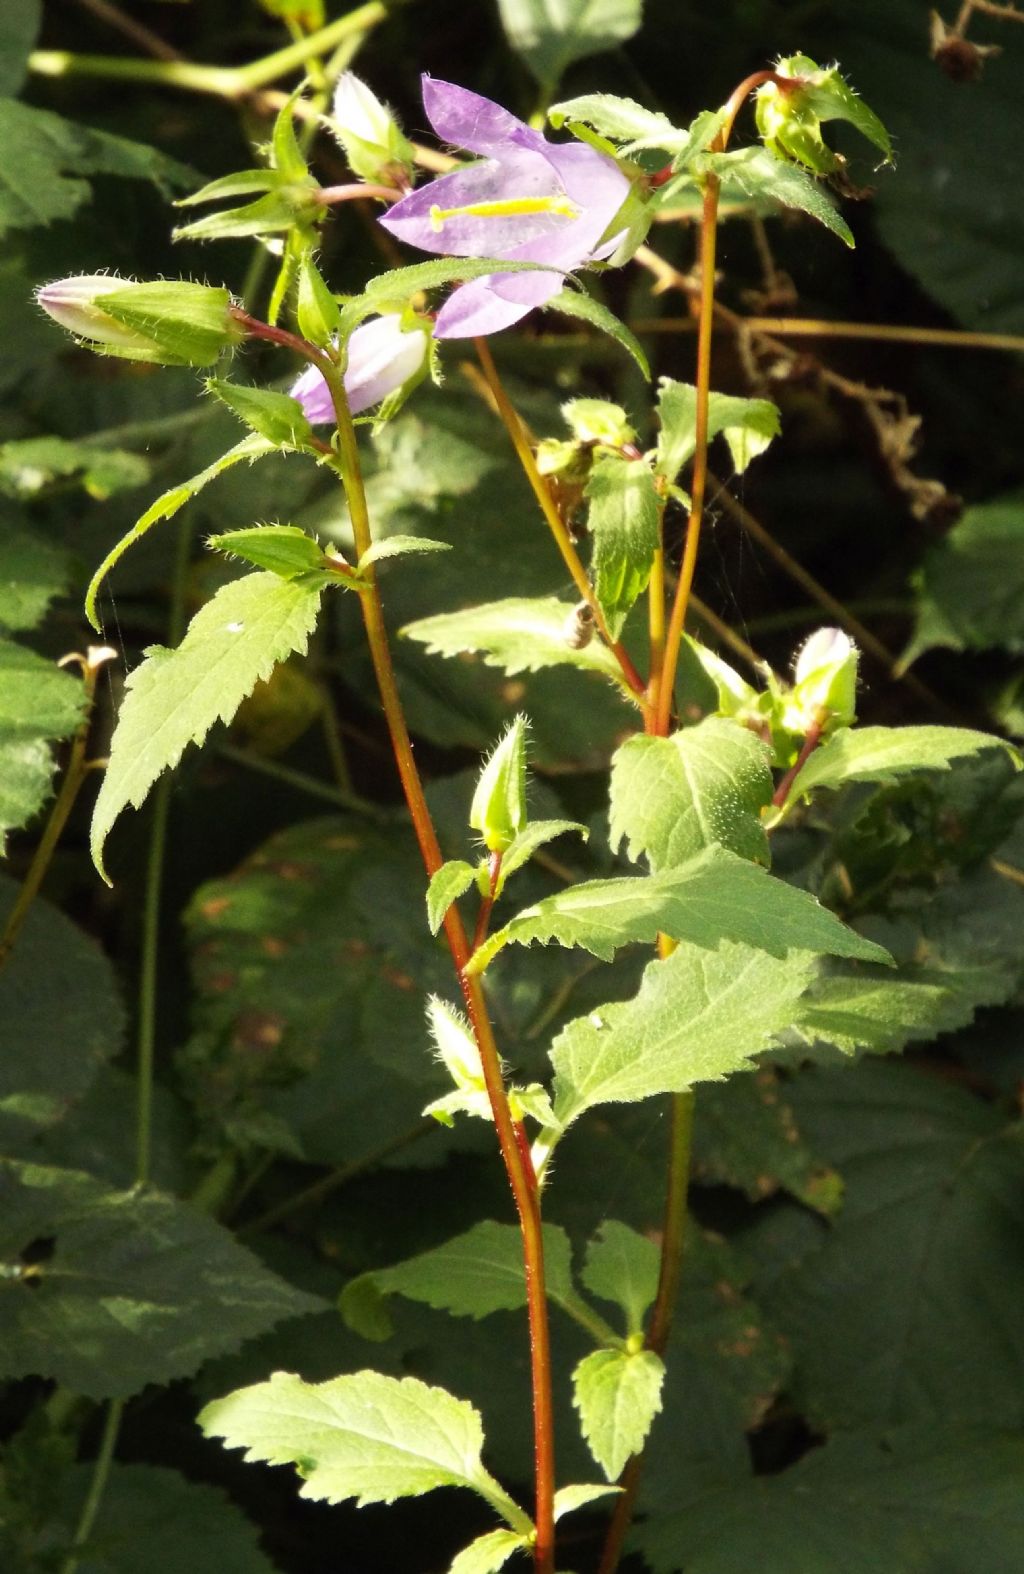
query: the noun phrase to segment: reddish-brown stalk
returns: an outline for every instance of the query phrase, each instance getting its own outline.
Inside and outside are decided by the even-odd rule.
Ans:
[[[616,657],[627,686],[643,709],[647,707],[646,687],[624,647],[612,637],[599,602],[549,488],[538,468],[527,433],[504,388],[486,340],[480,338],[475,341],[477,353],[498,412],[507,430],[521,464],[565,564],[582,598],[591,609],[597,631]]]
[[[456,904],[445,915],[444,928],[479,1054],[499,1143],[519,1217],[522,1237],[530,1337],[535,1463],[535,1542],[533,1551],[535,1574],[554,1574],[554,1438],[550,1348],[542,1234],[536,1178],[524,1159],[502,1076],[499,1053],[479,979],[465,971],[473,951]],[[393,668],[381,599],[371,566],[359,595],[372,662],[402,786],[426,871],[431,878],[444,862],[415,761]],[[353,423],[337,368],[318,354],[314,360],[326,378],[335,411],[339,441],[338,467],[348,502],[357,555],[361,558],[373,542]]]
[[[655,735],[667,736],[679,652],[698,554],[707,479],[707,442],[717,234],[720,181],[715,174],[705,176],[701,229],[700,262],[701,285],[698,324],[695,449],[691,487],[691,504],[678,583],[667,634],[665,659],[655,700]],[[769,81],[783,89],[795,87],[796,81],[767,70],[750,74],[726,101],[724,122],[711,145],[711,152],[725,152],[736,116],[749,94]]]
[[[653,659],[645,731],[653,736],[669,736],[676,670],[697,559],[707,477],[708,416],[713,322],[719,179],[710,173],[705,180],[701,236],[701,285],[698,332],[696,422],[691,501],[682,564],[661,658]],[[683,1260],[694,1104],[692,1089],[673,1096],[669,1155],[658,1288],[645,1339],[645,1346],[661,1356],[668,1345]],[[625,1472],[602,1552],[598,1574],[615,1574],[633,1511],[644,1455],[634,1455]],[[794,84],[767,70],[746,77],[726,102],[724,122],[712,145],[713,152],[726,149],[735,118],[748,95],[764,82],[773,81],[784,87]],[[654,656],[665,616],[654,606],[654,597],[664,595],[663,568],[656,558],[657,574],[652,573],[650,618]],[[660,957],[667,960],[675,948],[675,941],[663,934],[657,943]]]

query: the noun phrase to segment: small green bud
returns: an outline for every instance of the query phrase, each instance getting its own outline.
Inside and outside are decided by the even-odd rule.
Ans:
[[[856,718],[856,693],[859,652],[847,635],[839,628],[822,628],[810,636],[798,654],[795,667],[795,683],[784,714],[784,726],[802,737],[816,722],[824,733],[853,724]]]
[[[415,153],[391,113],[364,82],[351,72],[344,72],[338,81],[333,102],[332,124],[353,172],[365,181],[397,187],[404,190],[411,187]]]
[[[757,91],[755,109],[757,126],[767,148],[778,158],[792,160],[819,175],[836,175],[843,170],[845,161],[824,142],[821,127],[827,120],[845,120],[878,149],[886,161],[892,161],[892,142],[882,122],[846,82],[835,65],[823,69],[807,56],[800,54],[778,60],[776,70],[785,83],[767,81]]]
[[[543,476],[556,477],[563,482],[582,485],[588,477],[591,468],[589,452],[582,449],[579,441],[545,438],[538,443],[535,454],[538,470]]]
[[[503,853],[526,827],[528,820],[526,801],[526,717],[518,715],[483,767],[470,810],[470,826],[480,832],[487,849],[493,853]]]
[[[36,293],[37,302],[54,320],[98,352],[132,360],[169,365],[213,365],[225,348],[242,341],[246,330],[232,318],[229,291],[181,281],[138,283],[100,274],[71,277],[43,287]]]
[[[562,405],[562,414],[578,441],[598,444],[616,449],[635,443],[637,435],[635,429],[630,425],[625,410],[611,402],[589,398],[577,398]]]

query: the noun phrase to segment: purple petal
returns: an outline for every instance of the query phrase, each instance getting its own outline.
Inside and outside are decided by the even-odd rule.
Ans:
[[[562,183],[547,159],[532,152],[514,149],[500,163],[490,160],[470,166],[433,181],[404,197],[378,221],[398,238],[419,249],[443,255],[504,257],[520,246],[557,230],[566,230],[577,220],[548,212],[493,217],[455,215],[437,227],[431,217],[431,209],[451,210],[481,203],[520,198],[544,198],[564,195]]]
[[[492,274],[463,285],[454,291],[440,311],[434,325],[434,336],[439,339],[486,336],[513,325],[534,308],[543,304],[562,289],[564,281],[561,273],[538,272],[522,274]]]
[[[544,136],[530,128],[498,104],[457,85],[424,75],[422,79],[423,105],[434,129],[441,141],[487,156],[503,155],[511,144],[533,149],[544,146]]]
[[[299,402],[308,420],[313,424],[333,423],[334,417],[333,406],[327,384],[318,370],[313,366],[309,366],[297,379],[289,390],[290,395]]]
[[[363,324],[352,333],[348,346],[348,361],[344,382],[351,412],[356,414],[376,404],[400,387],[420,370],[427,353],[427,335],[420,328],[403,333],[398,316],[391,314]]]
[[[421,369],[427,353],[427,333],[417,328],[404,333],[397,315],[390,314],[360,325],[348,341],[348,360],[344,383],[351,413],[357,414],[377,404],[405,383]],[[332,423],[335,419],[333,405],[327,384],[315,367],[308,367],[288,391],[298,401],[312,424]]]

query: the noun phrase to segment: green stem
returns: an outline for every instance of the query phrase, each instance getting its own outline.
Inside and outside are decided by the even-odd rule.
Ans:
[[[152,813],[143,907],[137,1029],[136,1183],[143,1187],[150,1182],[152,1142],[152,1113],[157,1007],[157,976],[160,930],[160,909],[172,778],[165,772],[157,785]],[[168,630],[169,645],[174,646],[180,641],[184,625],[187,578],[193,531],[186,525],[179,529],[172,574]]]
[[[225,758],[247,769],[255,771],[295,789],[316,797],[334,805],[382,822],[390,821],[392,814],[375,803],[341,787],[327,783],[275,760],[256,755],[226,742],[220,746],[218,752]]]
[[[273,1227],[302,1208],[320,1201],[359,1176],[378,1166],[381,1162],[424,1138],[437,1128],[434,1121],[420,1121],[412,1127],[344,1166],[340,1166],[307,1187],[291,1195],[242,1227],[237,1233],[242,1237],[252,1235]]]
[[[669,1160],[659,1285],[645,1346],[663,1356],[669,1338],[683,1259],[695,1098],[691,1090],[673,1096]],[[621,1488],[607,1533],[597,1574],[614,1574],[618,1568],[624,1542],[633,1514],[645,1455],[641,1452],[631,1459],[619,1483]]]
[[[180,88],[232,100],[255,92],[331,50],[351,36],[365,33],[385,20],[389,8],[379,0],[372,0],[310,35],[243,67],[226,68],[175,60],[147,60],[130,57],[78,54],[69,51],[35,50],[29,55],[29,68],[38,74],[54,77],[86,76]]]
[[[444,929],[479,1052],[497,1136],[519,1217],[522,1238],[530,1336],[535,1468],[535,1541],[533,1550],[535,1574],[553,1574],[555,1465],[550,1342],[540,1210],[535,1177],[528,1169],[517,1139],[490,1017],[479,979],[466,973],[472,949],[457,906],[453,904],[445,916]],[[416,764],[392,663],[389,640],[373,565],[359,598],[379,694],[405,796],[427,874],[431,877],[444,862]],[[373,543],[354,424],[348,406],[342,377],[336,365],[314,350],[306,357],[318,365],[330,391],[337,424],[339,470],[349,508],[357,557],[361,559]]]
[[[91,767],[86,755],[97,679],[101,665],[115,653],[105,647],[91,647],[87,657],[81,658],[86,699],[85,714],[75,735],[61,787],[0,937],[0,969],[7,962],[28,912],[42,884],[79,791]]]
[[[166,773],[157,785],[151,819],[142,926],[142,947],[138,997],[136,1139],[136,1182],[142,1187],[150,1182],[152,1139],[152,1116],[157,998],[157,969],[159,938],[159,918],[171,781]]]
[[[102,1502],[113,1461],[125,1401],[113,1400],[108,1406],[98,1454],[94,1464],[93,1473],[88,1492],[76,1529],[71,1551],[62,1565],[61,1574],[76,1574],[82,1553],[87,1544]]]
[[[676,593],[667,632],[662,663],[653,663],[647,730],[657,737],[669,735],[676,670],[697,559],[707,478],[708,419],[714,310],[716,250],[720,180],[708,174],[704,187],[701,236],[701,283],[697,359],[695,439],[690,512]],[[658,1289],[644,1346],[663,1356],[669,1338],[683,1260],[694,1110],[694,1094],[689,1090],[672,1097],[672,1118]],[[641,1452],[629,1462],[608,1531],[597,1574],[615,1574],[635,1502],[644,1456]],[[764,70],[746,77],[726,102],[724,124],[711,146],[715,152],[726,149],[735,118],[748,95],[766,80],[785,81]],[[677,943],[663,934],[658,941],[659,955],[666,960]],[[659,615],[653,611],[652,633],[660,639]]]

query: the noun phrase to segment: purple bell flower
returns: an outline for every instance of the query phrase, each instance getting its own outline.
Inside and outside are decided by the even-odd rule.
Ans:
[[[437,338],[487,335],[511,325],[561,291],[565,273],[613,254],[627,225],[613,233],[612,226],[631,193],[630,181],[613,159],[582,143],[553,144],[495,103],[458,86],[424,76],[423,107],[440,140],[482,156],[481,160],[438,178],[399,201],[378,221],[398,238],[422,250],[446,255],[491,257],[544,264],[551,270],[489,275],[459,286],[450,296],[438,316],[433,330]]]
[[[425,367],[428,348],[429,324],[404,330],[398,314],[388,314],[364,323],[355,329],[348,341],[348,355],[344,383],[351,413],[356,415],[377,404],[412,380],[419,378]],[[334,410],[327,384],[315,366],[309,366],[298,378],[289,391],[300,404],[309,421],[314,424],[334,422]]]

